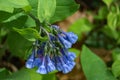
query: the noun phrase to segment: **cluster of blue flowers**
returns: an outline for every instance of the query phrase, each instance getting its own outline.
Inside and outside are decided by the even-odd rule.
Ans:
[[[53,26],[51,27],[53,31],[53,33],[49,33],[49,40],[44,42],[38,41],[36,41],[34,46],[32,50],[32,53],[26,62],[26,66],[27,68],[31,68],[38,67],[37,71],[35,72],[42,74],[46,74],[55,70],[62,71],[63,73],[67,73],[71,71],[74,68],[75,64],[74,60],[76,57],[76,56],[73,52],[69,52],[68,49],[72,47],[72,43],[73,44],[77,41],[78,37],[74,33],[70,32],[65,32],[59,29],[59,27],[55,25],[51,25]]]

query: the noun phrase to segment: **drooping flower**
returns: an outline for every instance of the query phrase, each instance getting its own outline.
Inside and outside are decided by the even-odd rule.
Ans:
[[[31,55],[27,61],[26,62],[26,67],[29,68],[34,68],[35,67],[34,63],[35,61],[35,57],[34,50]]]
[[[47,70],[45,64],[45,58],[43,58],[42,64],[41,64],[36,72],[42,74],[47,74]]]
[[[65,39],[61,36],[59,36],[60,42],[66,47],[64,48],[68,48],[67,49],[72,47],[72,43],[71,43]]]
[[[47,65],[46,63],[47,66],[46,67],[48,72],[51,72],[55,70],[56,69],[52,61],[51,61],[49,56],[45,57],[47,58]]]
[[[66,74],[67,73],[71,71],[71,68],[64,62],[63,58],[60,58],[61,63],[63,68],[62,67],[62,72]]]
[[[58,71],[62,71],[63,69],[62,65],[59,59],[59,57],[56,57],[54,58],[55,60],[54,64],[55,62],[55,66]]]
[[[78,37],[79,36],[75,35],[73,32],[72,32],[65,33],[66,36],[69,41],[73,44],[77,41]]]
[[[42,41],[44,42],[37,40],[35,43],[32,54],[31,55],[28,59],[26,63],[26,67],[29,68],[39,67],[38,68],[36,72],[42,74],[46,74],[55,70],[57,70],[63,72],[65,74],[69,72],[74,68],[75,64],[74,60],[76,57],[76,56],[73,52],[69,52],[68,49],[72,47],[72,43],[73,44],[77,41],[78,37],[73,33],[72,32],[68,32],[68,33],[61,30],[60,29],[58,26],[54,25],[52,25],[51,30],[53,30],[53,33],[49,33],[49,35],[47,32],[47,36],[49,36],[49,40],[47,41]],[[43,35],[45,35],[44,33]]]
[[[68,55],[71,60],[74,60],[76,57],[75,53],[72,52],[68,52]]]

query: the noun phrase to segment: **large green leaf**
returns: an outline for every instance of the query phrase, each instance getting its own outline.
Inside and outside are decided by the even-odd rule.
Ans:
[[[40,21],[41,22],[45,21],[49,21],[50,19],[54,14],[56,7],[56,0],[38,0],[38,7],[37,14]]]
[[[54,16],[52,17],[50,22],[53,23],[58,21],[62,21],[63,20],[69,16],[70,16],[76,12],[77,11],[79,7],[75,2],[75,0],[68,0],[70,1],[66,0],[56,0],[56,10]]]
[[[108,72],[107,68],[104,62],[97,56],[92,52],[85,46],[83,46],[81,54],[81,61],[83,70],[85,75],[87,79],[88,80],[116,80],[110,72]]]
[[[94,27],[93,26],[88,20],[89,19],[83,18],[82,18],[78,20],[70,26],[69,31],[71,31],[78,35],[79,39],[81,39],[84,32],[85,34],[88,33],[90,31],[92,31],[90,30]]]
[[[16,32],[10,32],[7,39],[7,43],[10,50],[12,54],[13,55],[18,56],[23,58],[27,55],[25,54],[30,54],[27,52],[28,48],[30,48],[32,44],[32,42],[30,42],[24,38]]]
[[[50,22],[52,23],[63,20],[69,16],[73,14],[78,10],[79,6],[79,5],[76,4],[74,0],[68,0],[70,1],[66,0],[56,0],[56,7],[55,14],[51,17]],[[37,13],[36,15],[38,8],[37,3],[38,5],[38,0],[33,0],[35,1],[31,0],[28,0],[31,6],[32,6],[32,10],[31,13],[37,17]],[[42,1],[43,3],[43,0]],[[48,11],[48,13],[49,13],[49,12]]]
[[[13,12],[14,8],[22,8],[29,5],[28,1],[26,0],[0,0],[0,10],[2,11]]]

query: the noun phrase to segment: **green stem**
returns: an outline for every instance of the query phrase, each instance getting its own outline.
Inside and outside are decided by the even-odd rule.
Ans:
[[[36,25],[40,27],[40,33],[42,29],[46,34],[48,36],[49,40],[50,43],[53,44],[51,40],[50,41],[50,37],[48,31],[43,28],[41,23],[40,23],[39,19],[37,19],[34,15],[33,16],[30,12],[29,15],[34,21],[35,19]]]

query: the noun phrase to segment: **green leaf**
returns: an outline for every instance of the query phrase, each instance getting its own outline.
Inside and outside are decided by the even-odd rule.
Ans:
[[[7,12],[1,11],[0,12],[0,22],[1,22],[9,18],[12,14]]]
[[[68,31],[71,31],[78,35],[79,39],[83,39],[82,38],[83,33],[88,33],[86,32],[92,31],[90,30],[94,27],[93,26],[88,20],[89,19],[83,18],[80,19],[76,21],[76,22],[71,25]]]
[[[12,13],[15,7],[16,8],[22,8],[29,5],[28,1],[26,0],[0,0],[0,10],[3,11],[11,12]]]
[[[7,0],[0,0],[0,11],[4,11],[12,13],[14,10],[14,9]]]
[[[35,21],[30,17],[28,17],[26,23],[24,24],[28,27],[35,27],[36,25]]]
[[[114,1],[112,0],[103,0],[103,1],[109,8],[110,4]]]
[[[52,74],[46,74],[44,75],[36,73],[36,69],[35,68],[33,69],[27,69],[27,72],[29,72],[31,79],[32,80],[56,80],[56,77],[54,73]]]
[[[8,35],[7,39],[7,43],[10,51],[12,54],[12,55],[17,56],[23,58],[28,54],[30,53],[27,52],[28,48],[30,48],[32,46],[32,42],[30,42],[24,38],[16,32],[10,32]]]
[[[120,60],[116,60],[113,64],[112,67],[112,71],[115,77],[119,77],[120,75]]]
[[[66,0],[56,0],[56,10],[54,15],[51,19],[50,22],[53,23],[58,22],[56,21],[61,21],[70,16],[76,12],[78,10],[79,6],[80,5],[76,4],[74,0],[68,0],[70,1]]]
[[[63,20],[69,16],[70,16],[76,12],[78,10],[79,6],[79,5],[76,4],[74,0],[68,0],[70,1],[66,0],[56,0],[56,8],[54,16],[53,14],[50,20],[51,23],[54,23],[58,21],[62,21]],[[37,13],[36,15],[38,9],[38,5],[36,4],[38,4],[38,0],[33,0],[35,1],[31,0],[28,0],[31,6],[32,6],[32,10],[31,13],[35,16],[37,17]]]
[[[80,54],[80,50],[74,48],[70,48],[69,50],[70,52],[74,52],[76,55],[77,56],[81,55]]]
[[[8,75],[10,75],[9,71],[4,68],[1,68],[0,71],[0,80],[4,78]]]
[[[117,26],[120,26],[120,12],[117,16]]]
[[[12,4],[10,5],[13,6],[15,8],[22,8],[29,5],[29,2],[26,0],[7,0],[5,1],[11,3],[8,5]]]
[[[112,57],[114,61],[119,60],[120,60],[120,48],[116,48],[112,50]]]
[[[116,30],[115,29],[111,29],[108,25],[105,25],[105,26],[102,30],[107,36],[111,38],[118,39],[119,37],[119,36]]]
[[[26,28],[22,29],[12,28],[26,39],[30,41],[36,41],[36,39],[41,39],[41,37],[37,30],[32,28]]]
[[[18,28],[22,28],[25,27],[25,23],[27,19],[27,16],[25,15],[22,16],[22,15],[18,17],[18,14],[17,16],[13,16],[5,21],[3,24],[3,26],[7,28],[8,29],[12,29],[14,27]]]
[[[118,22],[117,17],[118,17],[117,14],[110,12],[107,17],[107,23],[108,25],[111,29],[115,30],[117,26],[117,20]]]
[[[40,21],[41,22],[45,21],[49,21],[50,19],[54,14],[56,7],[56,0],[38,0],[38,7],[37,14]]]
[[[92,52],[85,46],[83,46],[81,54],[81,61],[83,70],[85,75],[87,79],[88,80],[116,80],[110,72],[108,72],[107,68],[104,62],[97,56]]]
[[[98,13],[97,17],[96,15],[95,18],[100,19],[106,19],[108,14],[108,8],[106,6],[102,6],[99,10]]]
[[[23,10],[19,8],[20,9],[15,9],[13,13],[6,12],[4,11],[0,11],[0,22],[4,23],[14,21],[12,20],[17,20],[19,18],[23,16],[26,18],[27,16],[23,11]],[[23,17],[23,19],[24,19],[24,18]],[[21,21],[22,21],[22,20],[21,19]],[[19,20],[19,22],[20,22],[20,21]]]
[[[38,0],[28,0],[32,8],[31,12],[36,18],[37,16],[38,4]]]
[[[4,23],[11,22],[18,19],[18,18],[23,16],[26,17],[25,13],[24,15],[23,12],[19,12],[17,13],[12,15],[7,19],[2,22]]]
[[[31,80],[30,77],[29,73],[25,70],[27,69],[22,69],[18,71],[12,74],[13,75],[5,76],[7,77],[2,80],[22,80],[20,79],[25,80]]]

